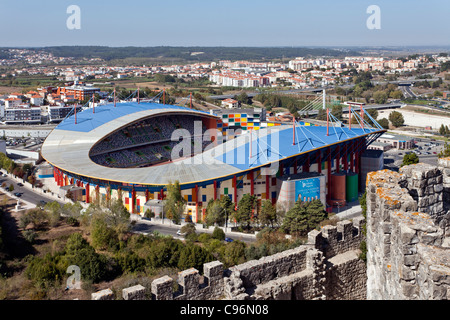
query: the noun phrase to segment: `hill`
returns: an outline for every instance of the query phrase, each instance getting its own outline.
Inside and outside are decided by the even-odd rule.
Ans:
[[[306,57],[316,57],[320,56],[335,57],[350,55],[361,55],[357,51],[337,49],[323,48],[287,47],[170,47],[166,46],[154,47],[118,47],[96,46],[57,46],[51,47],[38,48],[60,57],[89,58],[99,58],[107,61],[119,59],[136,58],[178,59],[189,61],[206,61],[229,60],[270,60],[286,58],[294,58],[299,56]]]

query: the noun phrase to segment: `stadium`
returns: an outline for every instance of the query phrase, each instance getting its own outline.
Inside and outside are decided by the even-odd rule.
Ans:
[[[52,166],[51,175],[58,186],[72,191],[76,199],[87,203],[107,201],[114,198],[120,198],[131,213],[142,214],[145,210],[164,198],[167,185],[178,181],[187,204],[185,213],[195,221],[204,221],[206,205],[209,200],[227,196],[236,204],[246,193],[256,195],[260,200],[268,199],[274,203],[283,203],[287,209],[298,199],[304,200],[319,199],[329,208],[357,200],[358,194],[364,187],[365,168],[363,164],[367,146],[385,132],[373,119],[372,126],[365,120],[363,108],[357,112],[349,107],[349,111],[359,120],[357,125],[343,125],[329,112],[326,127],[295,121],[291,124],[263,123],[259,130],[243,127],[230,134],[228,125],[214,112],[205,112],[186,107],[148,101],[126,101],[120,103],[94,104],[82,110],[75,109],[49,135],[44,142],[41,151],[42,158]]]

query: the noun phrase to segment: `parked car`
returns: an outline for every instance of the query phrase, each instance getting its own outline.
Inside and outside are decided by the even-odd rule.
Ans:
[[[21,197],[22,193],[18,192],[17,192],[13,194],[16,195],[14,196]]]
[[[182,233],[181,230],[178,230],[177,233],[178,236],[183,236],[187,233]]]
[[[21,183],[18,183],[19,188],[20,187],[21,187],[25,186]]]
[[[232,238],[226,237],[225,240],[227,242],[233,242],[234,240]]]

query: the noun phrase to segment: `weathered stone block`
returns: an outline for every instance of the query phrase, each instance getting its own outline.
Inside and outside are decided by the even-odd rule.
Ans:
[[[113,291],[109,288],[91,294],[91,299],[94,300],[114,300],[114,295]]]
[[[151,287],[151,291],[154,296],[156,300],[173,300],[173,279],[168,276],[164,276],[162,277],[157,279],[152,282]]]
[[[146,296],[145,297],[146,289],[144,286],[140,285],[136,285],[131,287],[123,289],[122,292],[122,296],[124,300],[145,300]]]

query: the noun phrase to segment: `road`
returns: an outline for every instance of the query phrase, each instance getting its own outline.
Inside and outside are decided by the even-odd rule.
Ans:
[[[167,219],[166,226],[158,223],[153,224],[148,222],[139,221],[135,224],[133,228],[133,232],[144,233],[150,233],[156,231],[162,234],[169,235],[175,238],[184,239],[177,235],[177,231],[181,229],[181,226],[170,223]],[[255,237],[242,235],[237,237],[235,233],[231,234],[226,232],[226,236],[235,240],[239,240],[243,242],[251,244],[256,241]],[[202,232],[197,231],[198,234],[205,233],[212,234],[212,231],[206,230]]]
[[[413,98],[413,99],[417,98],[417,96],[412,90],[410,86],[400,86],[402,92],[405,98]]]
[[[19,192],[23,194],[19,197],[19,198],[23,200],[34,204],[39,204],[41,200],[42,201],[49,202],[55,201],[55,200],[40,194],[34,192],[27,188],[17,185],[20,183],[8,177],[1,176],[0,179],[0,185],[2,185],[5,181],[8,187],[13,183],[14,189],[13,193]],[[57,201],[61,204],[64,205],[65,203],[61,201]]]

